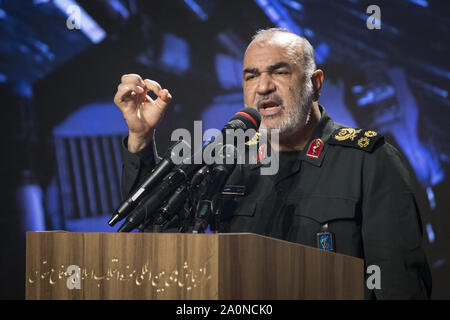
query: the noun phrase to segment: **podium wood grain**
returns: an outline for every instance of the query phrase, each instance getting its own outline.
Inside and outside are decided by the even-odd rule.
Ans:
[[[26,285],[26,299],[178,299],[182,300],[205,299],[364,299],[363,283],[364,278],[363,260],[310,247],[253,234],[163,234],[141,233],[82,233],[60,232],[27,232]],[[67,282],[75,279],[73,274],[66,271],[69,265],[79,266],[81,271],[80,289],[69,289]]]

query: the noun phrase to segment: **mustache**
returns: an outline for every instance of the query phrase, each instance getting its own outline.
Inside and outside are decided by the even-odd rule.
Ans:
[[[260,96],[255,103],[255,108],[258,109],[259,104],[263,101],[268,100],[272,100],[274,101],[281,106],[282,110],[283,109],[285,108],[282,98],[275,94],[271,95]]]

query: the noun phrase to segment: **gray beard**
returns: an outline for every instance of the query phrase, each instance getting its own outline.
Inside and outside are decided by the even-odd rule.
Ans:
[[[282,106],[283,115],[268,116],[263,118],[269,119],[274,118],[281,116],[285,116],[283,120],[277,128],[267,128],[264,123],[261,124],[260,129],[267,130],[267,134],[270,136],[270,129],[279,129],[279,139],[280,143],[282,140],[291,136],[307,125],[310,120],[311,116],[314,93],[312,86],[312,82],[310,86],[305,82],[302,88],[301,92],[298,92],[294,100],[294,105],[290,108],[288,110],[286,115],[283,114],[286,112],[286,107]]]

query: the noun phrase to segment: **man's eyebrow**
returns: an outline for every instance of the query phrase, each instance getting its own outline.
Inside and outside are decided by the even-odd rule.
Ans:
[[[243,70],[244,75],[246,73],[248,73],[254,74],[258,73],[258,69],[256,68],[247,68]]]
[[[287,62],[280,61],[282,62],[278,62],[272,65],[267,68],[269,72],[285,67],[290,67],[290,64]],[[243,70],[243,74],[249,73],[254,74],[255,74],[259,72],[258,68],[251,68],[251,67]]]
[[[271,71],[281,68],[286,67],[290,67],[290,64],[286,62],[281,61],[283,62],[279,62],[272,65],[268,67],[268,70]]]

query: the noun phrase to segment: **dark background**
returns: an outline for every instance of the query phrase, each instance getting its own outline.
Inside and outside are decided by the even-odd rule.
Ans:
[[[413,175],[424,228],[424,242],[433,277],[433,299],[450,299],[450,227],[449,172],[450,140],[449,125],[450,103],[448,95],[450,75],[448,42],[450,9],[447,1],[427,0],[366,1],[270,0],[184,0],[156,1],[121,0],[33,0],[11,1],[0,0],[0,74],[1,134],[2,138],[0,240],[1,248],[0,299],[23,299],[25,283],[25,232],[30,230],[115,231],[107,226],[108,217],[120,200],[120,140],[127,132],[122,116],[112,101],[122,73],[135,73],[157,81],[171,92],[174,99],[156,135],[159,153],[166,151],[173,130],[177,128],[193,129],[193,120],[203,120],[203,128],[221,128],[234,112],[243,106],[241,75],[243,53],[252,36],[258,29],[277,26],[286,28],[308,38],[316,50],[316,62],[326,75],[321,102],[336,121],[350,126],[376,130],[404,153]],[[375,3],[381,8],[381,29],[368,30],[366,22],[369,18],[366,8]],[[67,10],[70,5],[78,6],[81,12],[80,29],[69,29],[74,14]]]

